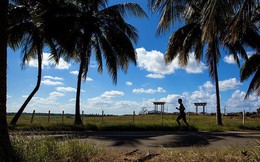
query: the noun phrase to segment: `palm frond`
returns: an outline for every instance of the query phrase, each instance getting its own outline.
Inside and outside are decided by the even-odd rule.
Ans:
[[[101,47],[104,57],[106,61],[106,66],[108,69],[108,71],[112,78],[114,84],[118,83],[117,82],[117,67],[118,63],[117,63],[118,61],[115,55],[113,50],[110,45],[110,44],[107,40],[103,35],[99,35],[99,38]]]
[[[134,16],[140,18],[148,18],[147,14],[145,12],[138,4],[134,3],[122,3],[124,4],[119,4],[108,7],[101,11],[102,12],[106,12],[108,13],[112,11],[115,11],[121,14],[123,17],[129,15]]]
[[[258,95],[260,95],[260,83],[259,85],[260,81],[260,69],[258,68],[252,80],[251,81],[246,94],[245,99],[247,99],[252,92],[254,92]]]
[[[243,81],[247,79],[259,69],[260,65],[260,54],[258,53],[256,53],[252,55],[243,65],[240,70],[240,80]]]

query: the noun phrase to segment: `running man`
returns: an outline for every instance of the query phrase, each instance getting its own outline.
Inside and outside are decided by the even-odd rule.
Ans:
[[[178,99],[178,103],[180,104],[179,109],[177,106],[176,109],[177,109],[181,112],[180,113],[177,118],[176,120],[179,126],[181,126],[181,124],[179,120],[182,119],[183,119],[184,123],[188,126],[186,127],[189,127],[189,125],[186,120],[185,108],[182,102],[182,99]]]

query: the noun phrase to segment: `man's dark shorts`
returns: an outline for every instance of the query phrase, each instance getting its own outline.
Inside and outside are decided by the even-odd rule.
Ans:
[[[178,115],[177,120],[184,119],[182,120],[186,120],[186,114],[184,113],[182,113]]]

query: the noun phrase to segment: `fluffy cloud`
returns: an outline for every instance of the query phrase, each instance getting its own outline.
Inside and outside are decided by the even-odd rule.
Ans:
[[[50,86],[59,85],[63,85],[63,83],[58,81],[52,81],[49,79],[45,79],[41,81],[42,84],[47,85],[52,85]]]
[[[214,84],[213,86],[212,82],[208,81],[204,83],[202,87],[208,90],[210,90],[214,89]]]
[[[133,89],[133,91],[132,92],[136,94],[140,94],[144,93],[148,94],[161,93],[165,93],[166,91],[161,87],[156,88],[158,89],[145,89],[141,88],[137,89]]]
[[[70,71],[70,74],[77,75],[78,75],[79,72],[77,70],[75,71]]]
[[[45,76],[44,76],[43,79],[48,79],[57,80],[61,80],[61,81],[65,79],[59,77]]]
[[[53,99],[57,99],[55,98],[66,96],[62,93],[58,92],[55,91],[50,93],[48,98]]]
[[[244,111],[242,110],[251,111],[255,111],[255,109],[260,107],[260,97],[254,94],[253,95],[249,95],[249,98],[245,100],[244,99],[246,92],[238,90],[237,90],[232,94],[231,98],[227,101],[228,111]]]
[[[54,66],[54,65],[53,61],[50,61],[50,54],[48,53],[43,53],[42,67],[43,69],[48,68],[50,68],[50,66]],[[65,60],[61,58],[59,61],[59,62],[56,66],[55,64],[55,69],[63,70],[66,69],[70,69],[68,68],[72,65],[71,64],[66,62]],[[28,63],[29,66],[32,67],[38,67],[38,60],[36,59],[31,59]]]
[[[219,80],[219,85],[220,91],[226,91],[231,89],[235,89],[239,87],[239,86],[243,84],[240,82],[235,78],[231,78],[226,80],[220,81]],[[209,91],[214,90],[215,88],[215,86],[211,83],[213,82],[208,81],[204,83],[202,87]]]
[[[56,90],[62,92],[76,92],[76,89],[71,87],[56,87]]]
[[[88,78],[87,76],[86,81],[93,81],[93,79],[89,77]]]
[[[237,78],[231,78],[223,81],[219,81],[219,86],[221,91],[225,91],[230,89],[234,89],[243,84],[235,79]]]
[[[79,72],[77,70],[75,71],[70,71],[70,74],[77,75],[78,75]],[[89,77],[87,77],[85,81],[93,81],[93,79]]]
[[[117,97],[124,96],[125,95],[124,92],[118,91],[108,91],[104,92],[101,96],[101,98],[108,98],[109,99]]]
[[[181,68],[178,64],[177,58],[171,63],[168,65],[165,64],[164,57],[163,53],[162,53],[159,51],[154,50],[150,51],[147,51],[143,48],[138,48],[136,49],[137,55],[137,66],[140,68],[152,73],[153,74],[148,74],[148,76],[153,76],[154,79],[156,75],[158,79],[159,74],[161,76],[160,79],[165,75],[174,73],[177,69],[185,69],[187,73],[202,73],[206,68],[206,67],[202,62],[198,63],[196,61],[193,55],[194,54],[191,54],[188,62],[188,66],[185,68]]]
[[[161,74],[150,74],[146,75],[146,77],[156,79],[161,79],[165,78],[165,76]]]
[[[231,55],[227,56],[224,57],[224,62],[225,62],[229,64],[236,64],[236,62],[233,56]]]
[[[126,82],[126,85],[129,86],[133,85],[133,83],[131,82]]]

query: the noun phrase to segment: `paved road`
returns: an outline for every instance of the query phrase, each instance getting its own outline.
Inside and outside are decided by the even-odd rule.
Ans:
[[[86,140],[96,144],[121,150],[126,149],[130,150],[133,149],[155,149],[159,147],[170,148],[182,147],[182,148],[195,146],[200,147],[219,148],[224,147],[237,146],[241,146],[254,143],[258,143],[260,146],[260,131],[238,131],[216,132],[200,132],[178,131],[143,131],[131,132],[109,131],[103,131],[99,132],[23,132],[17,133],[20,134],[32,136],[31,135],[43,134],[51,136],[58,138],[62,138],[66,136],[74,136],[74,135],[83,140]],[[17,134],[16,132],[11,132],[11,134]]]
[[[152,132],[92,132],[84,133],[86,134],[80,137],[83,139],[88,140],[94,143],[108,147],[111,147],[115,149],[151,149],[161,147],[167,148],[182,147],[192,147],[192,146],[216,148],[224,147],[237,146],[241,146],[258,142],[260,146],[260,131],[245,131],[240,132],[236,131],[220,132],[188,132],[184,131],[164,132]]]

